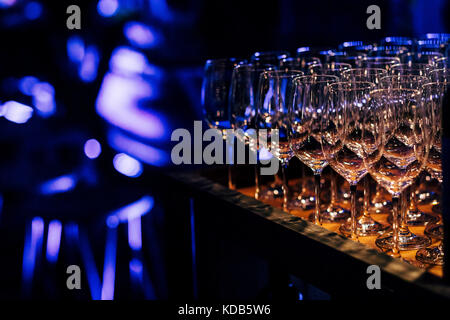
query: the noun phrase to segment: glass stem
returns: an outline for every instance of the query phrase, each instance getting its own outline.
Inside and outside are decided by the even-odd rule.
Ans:
[[[337,197],[337,179],[336,175],[334,171],[331,171],[330,181],[331,195],[330,207],[334,207],[338,202]]]
[[[314,223],[318,225],[322,225],[322,223],[320,213],[320,183],[321,177],[320,173],[318,174],[315,173],[314,176],[315,197],[315,208],[314,219]]]
[[[364,179],[364,201],[363,216],[367,218],[370,218],[370,215],[369,210],[371,193],[370,188],[370,181],[368,176],[367,175]]]
[[[288,212],[287,207],[289,197],[289,193],[287,176],[286,172],[288,164],[286,163],[282,163],[281,166],[282,176],[282,180],[283,198],[283,209]]]
[[[351,239],[357,241],[358,239],[357,231],[356,206],[356,198],[357,186],[355,185],[350,185],[351,201]]]
[[[417,183],[421,180],[417,179],[416,183],[411,186],[410,189],[411,187],[410,203],[408,211],[413,214],[416,213],[418,213],[417,201],[416,190],[417,190],[420,183],[419,184]]]
[[[255,184],[255,199],[259,199],[260,193],[259,175],[259,168],[258,164],[255,164],[254,166]]]
[[[399,202],[399,198],[395,197],[392,198],[393,212],[393,218],[392,222],[393,234],[393,243],[392,254],[390,254],[394,257],[400,257],[399,244],[399,225],[398,220]]]
[[[407,207],[408,209],[407,201],[409,198],[408,192],[410,192],[411,188],[412,187],[408,187],[401,195],[400,197],[400,201],[401,209],[400,207],[401,213],[401,219],[399,225],[399,234],[405,234],[409,233],[409,229],[407,225]]]
[[[233,180],[233,164],[229,164],[228,167],[228,188],[234,190],[235,188],[235,186]]]
[[[304,188],[304,181],[305,177],[304,166],[302,163],[301,168],[300,174],[299,187],[299,194],[298,198],[300,199],[302,194],[303,194]]]

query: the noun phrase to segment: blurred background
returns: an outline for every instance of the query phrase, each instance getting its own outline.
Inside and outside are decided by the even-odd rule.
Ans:
[[[201,89],[205,59],[230,57],[247,58],[257,51],[287,50],[294,56],[299,48],[317,47],[327,51],[352,40],[370,44],[397,36],[433,41],[435,34],[449,32],[449,0],[340,1],[326,0],[303,1],[287,0],[272,1],[202,0],[110,0],[82,1],[0,0],[0,298],[139,299],[165,299],[173,296],[169,289],[170,277],[167,273],[165,210],[161,202],[161,182],[158,174],[170,168],[171,132],[177,128],[192,128],[194,120],[202,120]],[[83,290],[66,290],[66,267],[71,264],[81,265]],[[74,3],[81,8],[81,30],[68,30],[66,8]],[[381,30],[368,30],[366,8],[375,3],[381,8]]]

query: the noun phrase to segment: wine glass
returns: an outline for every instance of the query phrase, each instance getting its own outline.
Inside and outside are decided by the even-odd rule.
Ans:
[[[363,139],[362,133],[363,131],[362,126],[368,124],[364,118],[367,114],[366,110],[370,92],[376,88],[374,83],[360,81],[362,82],[338,82],[329,85],[329,100],[327,106],[322,115],[322,148],[329,165],[350,184],[351,200],[351,219],[339,227],[340,232],[350,237],[355,240],[360,236],[378,235],[389,227],[376,221],[370,215],[367,209],[368,203],[367,195],[365,195],[366,202],[365,209],[361,217],[357,219],[356,204],[356,188],[358,183],[367,173],[367,169],[363,161],[363,148],[370,149],[371,140],[367,139]]]
[[[255,95],[254,88],[256,73],[256,67],[252,64],[239,64],[233,69],[229,95],[229,104],[230,124],[235,133],[237,139],[249,147],[252,154],[257,154],[257,142],[255,138],[256,120]],[[259,184],[256,183],[256,192],[259,192]],[[255,182],[258,182],[258,176],[255,177]]]
[[[395,75],[407,75],[428,76],[433,67],[431,65],[423,63],[407,63],[405,64],[397,64],[393,65],[390,69],[390,74]]]
[[[387,45],[379,46],[375,47],[370,51],[369,56],[375,57],[379,56],[390,57],[398,57],[398,56],[403,54],[409,52],[409,48],[404,45],[396,44],[385,44]]]
[[[316,52],[311,51],[309,47],[301,47],[297,49],[297,53],[296,58],[299,63],[300,69],[300,70],[305,71],[307,71],[308,66],[312,65],[313,64],[320,64],[321,62],[320,58],[314,53]]]
[[[443,57],[443,54],[439,52],[432,50],[420,50],[416,52],[410,52],[400,55],[400,60],[401,58],[402,63],[419,63],[432,64],[433,60]]]
[[[382,78],[388,75],[387,70],[379,68],[351,68],[353,69],[343,70],[341,74],[341,80],[347,82],[369,82],[373,83],[377,86],[379,85],[381,78]]]
[[[365,57],[361,62],[361,68],[379,68],[384,69],[389,71],[392,66],[401,62],[399,58],[397,57]]]
[[[315,64],[308,67],[309,71],[308,73],[310,74],[314,74],[333,75],[338,77],[338,79],[341,75],[343,71],[351,69],[352,67],[350,64],[346,63],[335,62],[331,62],[329,63],[319,64]]]
[[[363,148],[364,154],[364,163],[371,176],[392,195],[392,200],[394,208],[393,217],[393,231],[384,234],[377,238],[376,245],[383,249],[392,250],[391,254],[396,257],[400,256],[399,250],[411,250],[428,246],[431,242],[428,237],[415,235],[409,231],[408,227],[403,223],[399,227],[398,220],[398,212],[402,212],[402,219],[406,214],[406,197],[402,193],[411,185],[422,170],[427,161],[431,124],[429,111],[423,102],[420,90],[405,88],[390,87],[386,89],[377,89],[371,92],[367,110],[367,122],[363,127],[363,133],[364,139],[376,141],[377,148]],[[399,198],[402,194],[401,208],[399,208]]]
[[[232,126],[238,129],[243,126],[247,131],[245,135],[245,143],[249,145],[250,151],[256,153],[256,159],[262,159],[264,153],[266,161],[272,156],[267,150],[258,145],[250,136],[257,128],[257,105],[259,77],[262,72],[276,69],[274,65],[270,64],[257,64],[259,65],[241,63],[234,68],[230,92],[230,111],[232,119]],[[282,183],[276,181],[266,188],[262,188],[260,184],[259,166],[258,162],[254,167],[255,185],[255,193],[254,195],[256,199],[273,200],[274,198],[282,196]]]
[[[364,211],[367,211],[371,214],[386,214],[392,212],[392,203],[387,199],[383,193],[382,187],[378,184],[375,184],[375,193],[372,199],[369,185],[368,176],[365,181],[364,190],[365,196],[364,207]],[[352,69],[343,71],[341,77],[343,81],[358,82],[369,82],[373,83],[378,87],[382,78],[388,75],[388,71],[384,69],[378,68],[356,68]],[[366,202],[368,207],[367,209]]]
[[[424,233],[428,236],[442,242],[439,245],[434,247],[422,248],[416,252],[416,259],[423,263],[435,265],[444,265],[444,251],[443,247],[444,231],[444,225],[441,223],[437,224],[428,224],[425,229]]]
[[[420,182],[418,178],[415,183],[411,187],[409,206],[405,216],[402,216],[401,227],[405,232],[408,225],[415,226],[424,225],[428,223],[433,223],[437,222],[439,218],[435,215],[421,211],[418,207],[416,190]],[[381,79],[381,86],[385,88],[401,88],[420,89],[429,81],[428,77],[417,75],[408,74],[406,75],[400,75],[388,76]],[[392,222],[392,216],[389,216],[388,221]],[[427,107],[427,109],[431,107]]]
[[[450,64],[449,61],[448,57],[441,57],[433,59],[432,65],[437,69],[449,69]]]
[[[330,177],[330,190],[331,188],[330,202],[321,215],[322,220],[329,223],[336,222],[340,222],[347,219],[349,215],[349,211],[341,206],[338,199],[337,178],[335,172],[331,170]],[[309,73],[314,74],[333,75],[339,78],[341,78],[343,72],[351,69],[351,65],[347,63],[333,62],[317,65],[313,65],[309,67]],[[344,56],[343,54],[338,56]]]
[[[263,66],[268,65],[272,65],[276,67],[277,68],[279,68],[281,60],[290,56],[289,52],[281,50],[279,51],[271,51],[255,52],[252,56],[250,60],[257,68],[261,68]]]
[[[264,71],[260,76],[258,91],[259,92],[258,101],[258,129],[266,129],[266,131],[259,131],[260,140],[264,145],[265,148],[269,149],[273,156],[277,158],[281,163],[283,198],[283,209],[288,210],[287,206],[289,195],[288,185],[286,179],[286,169],[290,159],[293,157],[293,151],[289,148],[288,137],[289,126],[288,115],[288,105],[292,99],[291,98],[293,81],[294,77],[303,75],[303,71],[292,71],[273,70],[271,71]],[[278,130],[278,145],[274,144],[275,138],[273,130]]]
[[[289,145],[294,154],[300,161],[308,166],[314,172],[315,196],[315,202],[314,223],[322,225],[322,215],[327,213],[320,211],[320,186],[321,174],[323,170],[328,164],[323,153],[320,142],[321,138],[321,116],[326,107],[328,96],[328,84],[333,83],[338,81],[338,77],[330,75],[311,75],[294,78],[294,83],[293,102],[289,113],[290,127]]]
[[[359,55],[354,55],[339,56],[335,58],[336,62],[341,63],[345,63],[350,64],[352,68],[357,68],[361,65],[361,61],[367,56],[364,54],[357,54]]]
[[[235,66],[240,62],[232,57],[231,59],[217,59],[207,60],[205,65],[203,82],[202,87],[202,100],[203,114],[207,124],[211,128],[221,130],[223,135],[223,139],[226,140],[226,129],[231,129],[228,102],[232,71]],[[233,179],[231,166],[228,166],[228,186],[231,190],[235,188]],[[230,158],[228,162],[232,162]]]
[[[430,173],[432,177],[436,179],[441,183],[443,182],[441,150],[442,152],[441,143],[442,118],[441,114],[442,112],[443,98],[445,93],[448,89],[450,81],[450,76],[444,68],[440,70],[435,70],[431,76],[433,80],[439,81],[430,83],[424,85],[423,88],[425,99],[425,103],[430,104],[433,111],[433,131],[430,150],[426,170]],[[442,265],[444,256],[443,243],[441,242],[439,246],[420,249],[416,254],[416,259],[423,263]],[[437,224],[431,223],[426,226],[425,233],[426,234],[431,237],[442,241],[444,236],[443,224]]]

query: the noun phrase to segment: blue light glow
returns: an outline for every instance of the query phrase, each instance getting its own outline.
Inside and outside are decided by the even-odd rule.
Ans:
[[[126,176],[134,178],[138,177],[142,174],[143,168],[141,163],[137,160],[132,157],[131,157],[124,153],[119,153],[114,157],[113,162],[114,168],[119,172]]]
[[[45,195],[49,195],[66,192],[71,190],[74,189],[77,183],[77,178],[72,174],[68,174],[70,175],[65,175],[52,179],[41,184],[40,189],[41,194]]]
[[[25,5],[24,12],[25,17],[30,20],[34,20],[38,19],[41,15],[43,10],[42,5],[38,2],[37,2],[34,1],[30,2]]]
[[[97,72],[99,60],[99,53],[96,47],[94,46],[89,46],[86,50],[85,54],[80,67],[79,70],[79,75],[81,79],[85,82],[92,82],[97,76]]]
[[[91,159],[95,159],[96,158],[100,155],[102,150],[101,148],[101,144],[95,139],[90,139],[88,140],[87,140],[84,146],[84,152],[87,157]]]
[[[104,17],[110,17],[114,15],[117,11],[119,8],[119,4],[118,0],[100,0],[97,6],[97,10],[100,15]]]
[[[137,47],[147,49],[153,47],[158,44],[158,40],[156,32],[151,28],[143,23],[137,22],[132,21],[125,24],[123,31],[126,37],[130,42],[133,45]]]
[[[31,283],[33,276],[37,258],[41,252],[44,229],[44,223],[43,219],[39,217],[35,217],[31,223],[31,228],[30,232],[27,232],[25,242],[23,254],[23,262],[22,277],[24,286],[26,290],[30,290]]]
[[[1,214],[3,209],[3,204],[4,202],[3,197],[0,193],[0,218],[1,218]],[[1,222],[1,219],[0,220]]]
[[[74,225],[73,230],[77,232],[76,234],[77,238],[71,239],[77,241],[73,245],[79,245],[80,249],[81,256],[83,261],[85,271],[88,282],[91,295],[93,300],[97,300],[101,299],[102,290],[102,286],[98,272],[95,263],[94,257],[87,234],[83,232],[78,233],[78,229],[78,225]],[[107,229],[110,230],[116,230],[114,229]]]
[[[109,65],[112,72],[127,75],[142,75],[140,74],[158,76],[162,73],[161,69],[155,66],[150,64],[144,54],[138,51],[128,47],[122,46],[117,48],[113,51]]]
[[[131,259],[129,265],[130,274],[131,278],[136,280],[140,283],[142,283],[143,279],[143,266],[142,261],[136,258]]]
[[[39,81],[36,77],[32,76],[25,76],[19,80],[19,90],[25,95],[31,96],[33,87],[38,83],[39,83]]]
[[[128,222],[128,221],[142,216],[148,213],[152,209],[154,205],[154,201],[153,197],[147,195],[134,202],[114,211],[108,216],[107,221],[108,227],[109,224],[117,226],[119,222]]]
[[[16,0],[0,0],[0,8],[5,8],[13,6],[16,2]]]
[[[79,36],[75,35],[70,37],[69,37],[67,41],[67,54],[69,58],[72,62],[79,63],[81,63],[84,57],[85,53],[85,47],[83,39]]]
[[[297,49],[297,53],[307,52],[310,51],[310,47],[301,47]]]
[[[266,148],[262,147],[260,151],[259,152],[259,159],[265,161],[269,160],[274,157],[273,156],[271,152]]]
[[[15,101],[9,101],[4,103],[2,107],[1,114],[8,120],[15,123],[19,124],[23,124],[25,123],[32,117],[33,113],[33,108],[31,108],[31,107]]]
[[[49,223],[47,239],[47,247],[46,256],[47,260],[51,263],[56,263],[58,257],[60,246],[61,236],[62,230],[62,226],[61,222],[57,220],[54,220]]]
[[[103,276],[103,280],[101,292],[101,300],[113,300],[114,298],[115,275],[116,263],[117,241],[117,228],[107,228],[107,235],[105,251],[104,263]]]
[[[129,77],[121,76],[113,73],[109,73],[104,77],[96,103],[97,113],[112,124],[143,138],[156,139],[162,139],[166,133],[165,130],[165,119],[160,115],[154,114],[148,110],[139,107],[139,101],[146,99],[146,101],[155,99],[157,95],[152,85],[140,77]]]
[[[108,142],[112,148],[120,152],[125,152],[130,155],[138,159],[143,162],[154,166],[161,167],[166,165],[170,163],[170,158],[167,152],[163,150],[153,147],[128,137],[120,132],[115,130],[111,130],[108,134]]]
[[[172,11],[168,5],[166,0],[153,0],[149,2],[151,8],[151,12],[157,17],[161,20],[167,22],[171,22],[175,20],[176,20],[176,16],[175,12]]]
[[[142,247],[142,239],[141,220],[141,216],[137,216],[139,217],[129,218],[128,221],[128,242],[131,249],[136,250],[140,250]]]
[[[53,86],[50,84],[45,82],[41,82],[36,84],[32,87],[33,105],[37,108],[38,114],[45,118],[53,115],[56,111],[56,105],[54,96],[55,92]]]

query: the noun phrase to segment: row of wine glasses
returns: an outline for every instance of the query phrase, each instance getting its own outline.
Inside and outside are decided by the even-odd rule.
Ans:
[[[283,196],[283,209],[288,211],[294,208],[309,208],[314,200],[314,212],[311,217],[316,224],[342,222],[340,232],[354,239],[363,236],[380,235],[376,242],[379,247],[391,251],[393,256],[399,256],[400,250],[410,250],[428,247],[432,243],[427,236],[416,235],[410,232],[407,224],[428,224],[426,234],[439,239],[433,232],[440,229],[437,215],[418,211],[413,186],[420,173],[425,169],[434,178],[442,180],[442,169],[440,165],[440,108],[439,101],[447,87],[448,80],[446,76],[448,60],[440,55],[434,55],[430,63],[402,62],[398,56],[365,56],[355,59],[349,55],[342,55],[347,59],[320,59],[312,53],[290,57],[288,52],[268,52],[254,54],[249,60],[227,59],[207,61],[207,67],[218,65],[216,71],[206,75],[203,87],[203,98],[205,117],[210,127],[221,129],[230,128],[246,130],[253,129],[268,129],[267,145],[248,145],[261,156],[264,149],[281,162],[281,177],[263,192],[258,182],[258,171],[255,166],[256,198]],[[320,175],[327,165],[351,184],[351,214],[337,202],[335,179],[331,178],[331,202],[326,208],[320,205]],[[288,185],[285,172],[290,159],[295,156],[313,171],[315,180],[314,197],[308,194],[304,199],[304,187],[300,186],[299,194],[292,198]],[[439,247],[419,250],[417,259],[427,263],[436,263]],[[364,202],[361,214],[356,211],[356,186],[360,180],[364,180]],[[392,208],[394,212],[390,219],[392,226],[376,221],[370,213],[389,212]],[[279,129],[279,146],[274,149],[271,144],[270,129]],[[377,182],[377,190],[371,206],[369,175]],[[392,204],[379,196],[381,186],[392,195]],[[411,197],[409,208],[407,204]]]

